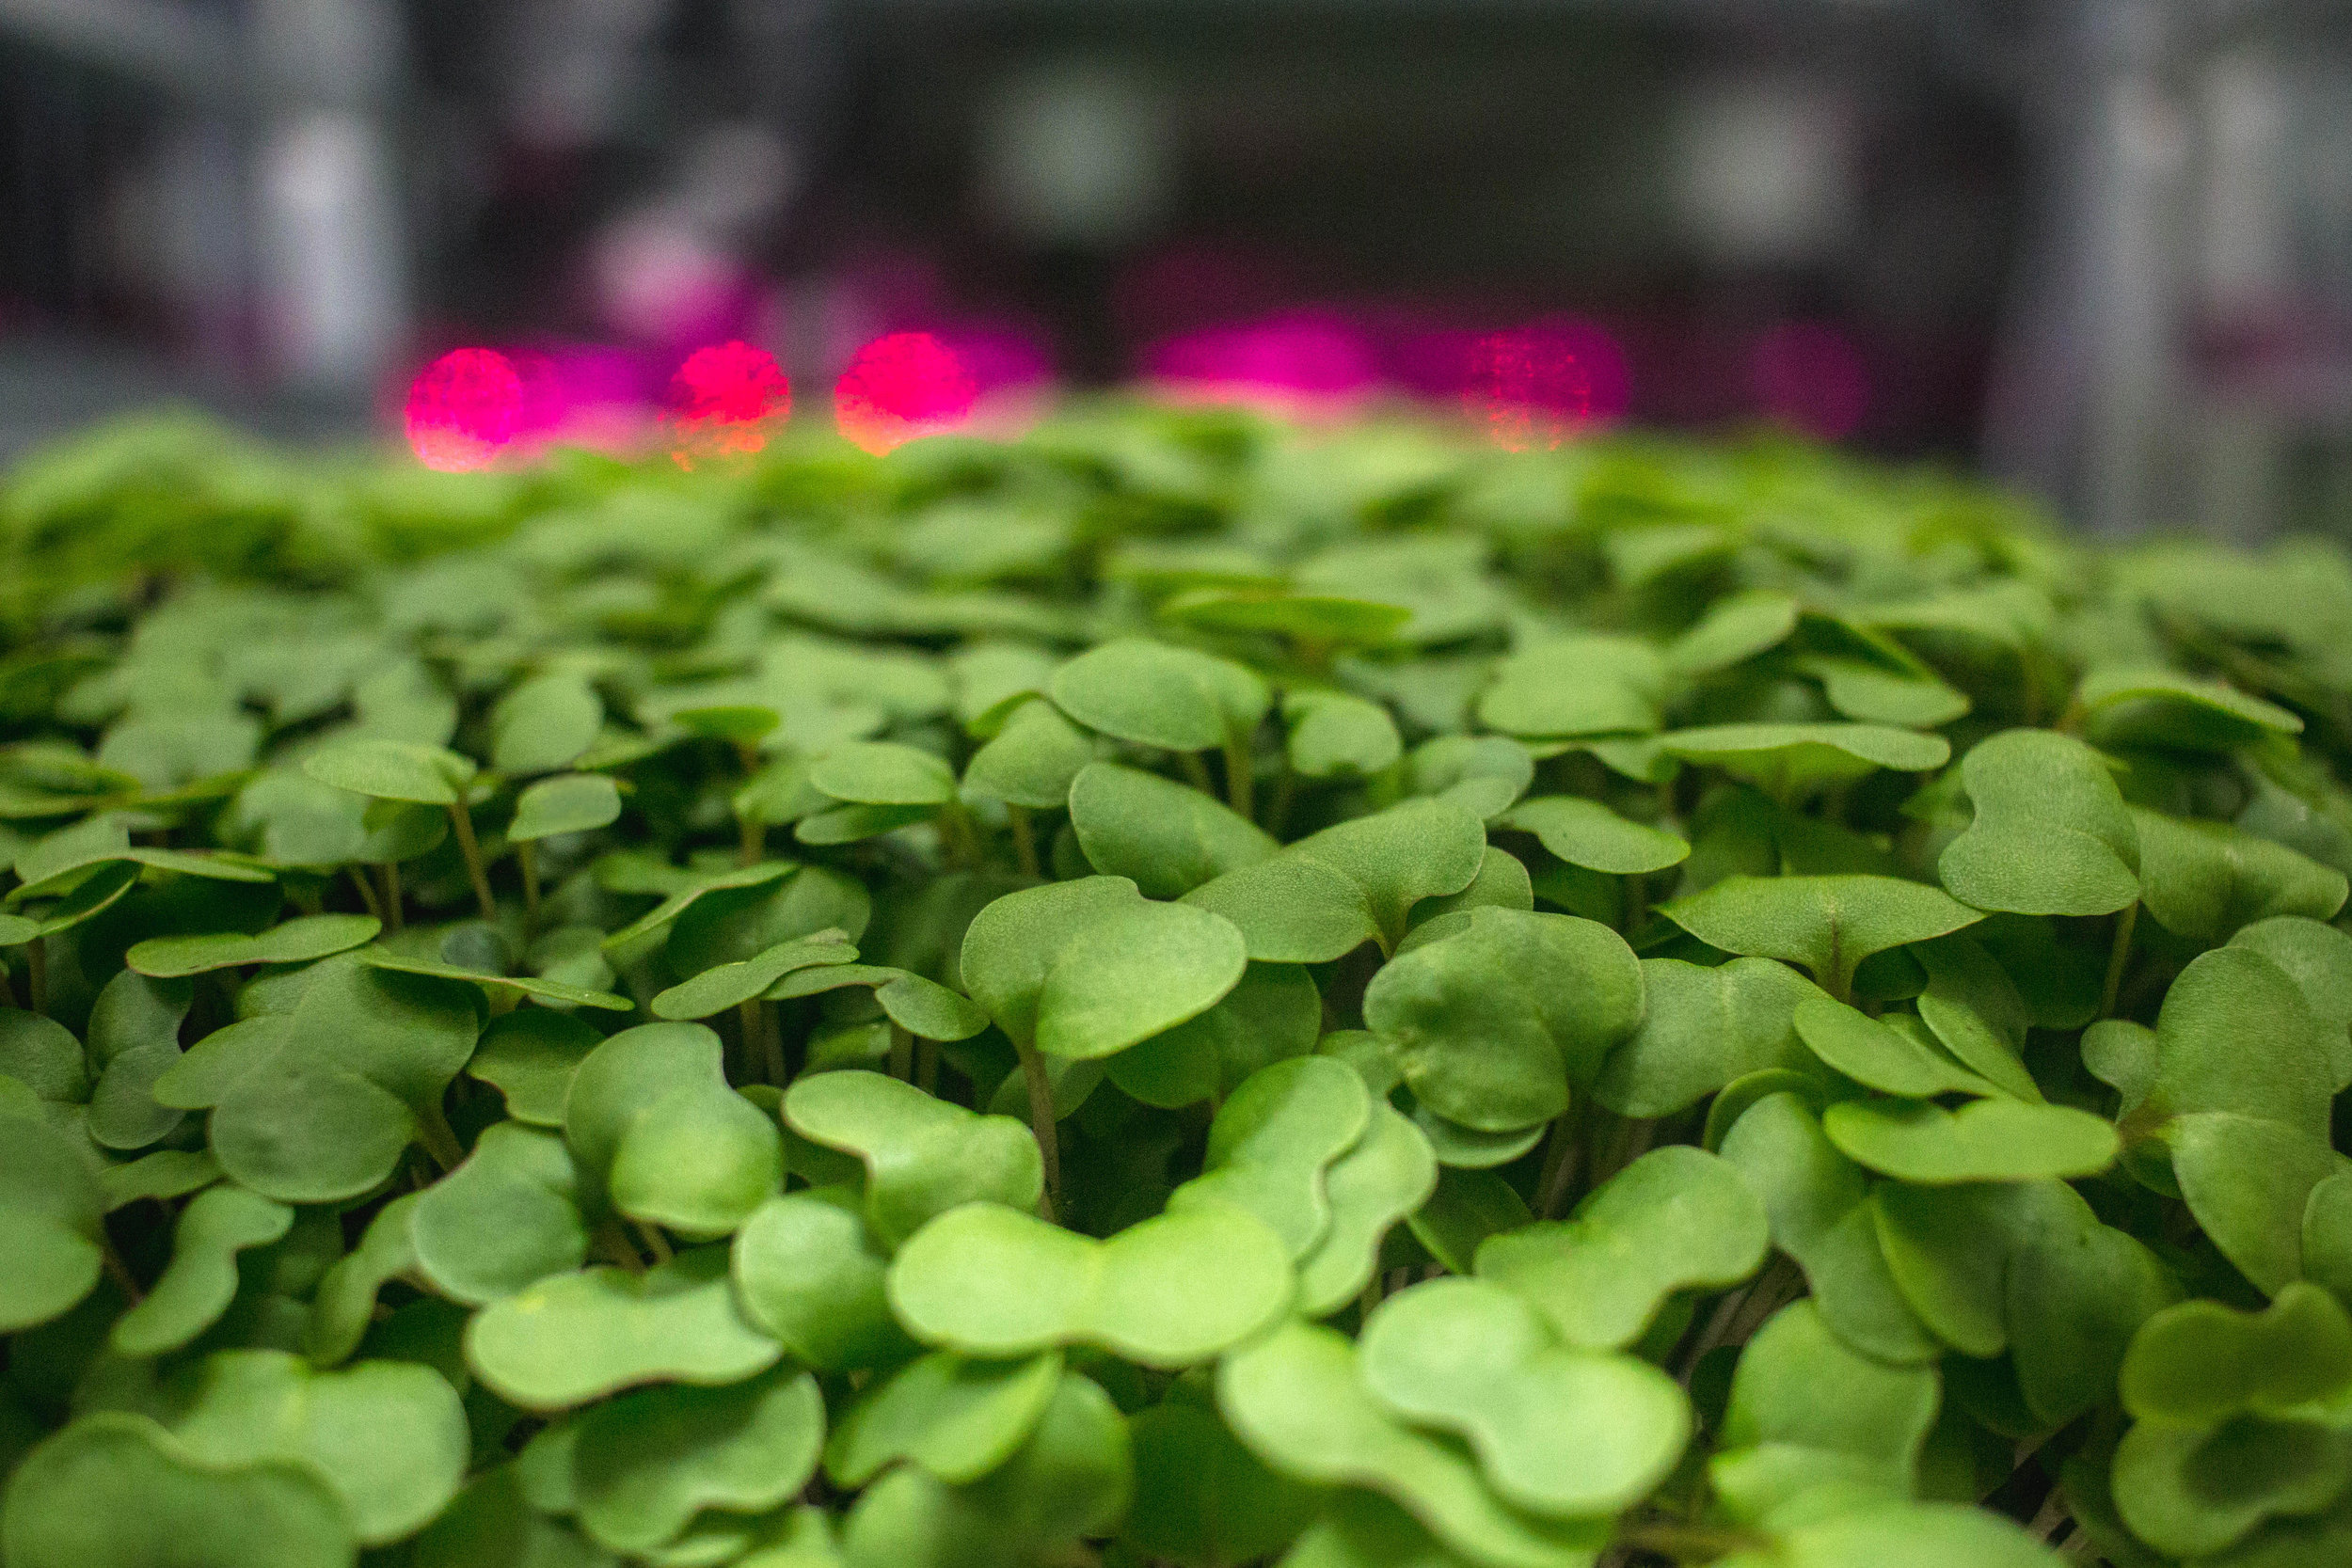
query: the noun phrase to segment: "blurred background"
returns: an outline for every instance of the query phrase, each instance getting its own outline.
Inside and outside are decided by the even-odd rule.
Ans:
[[[1619,420],[1712,431],[1772,421],[1865,450],[1979,466],[2105,531],[2184,525],[2250,539],[2298,528],[2352,534],[2352,7],[2340,0],[0,0],[0,459],[103,414],[177,398],[278,435],[392,434],[420,371],[453,349],[495,347],[519,432],[620,440],[696,350],[739,341],[775,356],[805,418],[830,418],[844,372],[884,404],[943,364],[957,394],[899,428],[1017,416],[1052,388],[1148,380],[1189,395],[1252,394],[1322,415],[1406,395],[1478,412],[1498,388],[1545,417],[1495,424],[1505,445]]]

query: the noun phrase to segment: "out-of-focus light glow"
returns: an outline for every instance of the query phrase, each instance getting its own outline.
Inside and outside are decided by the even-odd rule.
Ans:
[[[480,468],[493,462],[514,437],[524,389],[515,365],[503,355],[488,348],[464,348],[443,355],[418,375],[411,386],[405,408],[405,432],[414,451],[425,467],[451,473]]]
[[[914,437],[952,430],[969,420],[978,392],[973,377],[958,355],[931,333],[898,331],[874,340],[859,350],[837,383],[834,394],[835,420],[844,437],[878,456]]]
[[[1592,403],[1591,374],[1557,334],[1538,329],[1521,329],[1481,336],[1470,347],[1468,382],[1461,393],[1466,413],[1485,428],[1491,441],[1508,451],[1552,450],[1578,432],[1590,418]]]
[[[1871,389],[1867,367],[1858,347],[1837,327],[1819,323],[1788,323],[1769,330],[1757,341],[1751,358],[1752,380],[1758,402],[1765,415],[1820,439],[1833,442],[1851,435],[1862,425],[1870,404]]]
[[[788,380],[771,355],[740,341],[702,347],[687,357],[672,379],[668,397],[672,456],[683,467],[696,462],[755,453],[764,449],[774,428],[787,419],[791,404]]]
[[[1149,374],[1176,395],[1250,404],[1301,415],[1343,412],[1376,388],[1381,379],[1376,355],[1364,335],[1345,321],[1322,312],[1299,312],[1184,335],[1154,346],[1146,356]]]

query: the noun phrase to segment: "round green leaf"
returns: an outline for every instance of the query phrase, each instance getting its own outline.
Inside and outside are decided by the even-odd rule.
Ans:
[[[1063,1357],[1057,1352],[1011,1361],[974,1361],[945,1352],[923,1355],[872,1386],[843,1416],[825,1446],[824,1468],[834,1484],[848,1488],[862,1487],[891,1464],[910,1460],[949,1484],[969,1484],[1006,1463],[1029,1436],[1042,1418],[1061,1380]]]
[[[745,1322],[735,1305],[724,1247],[690,1250],[641,1274],[606,1266],[550,1277],[477,1311],[465,1331],[467,1366],[501,1397],[527,1409],[559,1411],[633,1386],[668,1381],[712,1386],[739,1382],[774,1365],[784,1347]]]
[[[1481,1280],[1446,1278],[1386,1299],[1367,1319],[1359,1345],[1359,1376],[1376,1401],[1407,1420],[1458,1433],[1470,1442],[1486,1480],[1511,1505],[1552,1518],[1612,1514],[1649,1494],[1674,1466],[1692,1433],[1692,1416],[1682,1390],[1663,1371],[1631,1357],[1557,1345],[1535,1310],[1513,1292]]]
[[[1660,745],[1668,754],[1692,764],[1715,767],[1761,789],[1777,800],[1787,800],[1866,777],[1880,768],[1920,773],[1940,768],[1949,759],[1949,745],[1939,736],[1877,724],[1841,723],[1750,723],[1681,730],[1661,736]]]
[[[1249,1076],[1219,1109],[1211,1124],[1201,1175],[1177,1188],[1168,1202],[1170,1213],[1219,1203],[1239,1207],[1257,1216],[1279,1236],[1292,1258],[1302,1258],[1325,1237],[1332,1221],[1326,1187],[1326,1169],[1359,1141],[1370,1121],[1372,1101],[1359,1074],[1333,1057],[1315,1055],[1281,1060]]]
[[[1174,899],[1229,871],[1265,860],[1279,848],[1275,840],[1247,818],[1193,788],[1135,769],[1098,761],[1082,769],[1072,783],[1068,802],[1072,824],[1089,863],[1101,873],[1131,879],[1148,898]]]
[[[1976,816],[1967,828],[1944,849],[1938,863],[1940,879],[1956,896],[1978,909],[2051,915],[2091,915],[2121,910],[2140,896],[2138,835],[2106,763],[2078,739],[2047,731],[2010,730],[1982,740],[1964,756],[1959,769]]]
[[[954,800],[956,792],[955,771],[938,756],[911,746],[887,742],[853,742],[832,749],[811,765],[809,783],[835,800],[862,804],[896,806],[932,806]]]
[[[615,1552],[649,1552],[676,1539],[705,1508],[749,1514],[777,1507],[797,1494],[814,1472],[824,1435],[824,1404],[813,1376],[780,1368],[744,1382],[719,1388],[664,1386],[629,1391],[580,1417],[572,1456],[579,1520],[590,1537]]]
[[[1903,1098],[1925,1099],[1947,1093],[1987,1095],[1997,1093],[1995,1086],[1943,1054],[1923,1027],[1903,1028],[1898,1020],[1874,1019],[1846,1005],[1822,997],[1801,1002],[1792,1014],[1793,1025],[1809,1049],[1825,1064],[1866,1086]]]
[[[771,1199],[747,1220],[733,1242],[733,1269],[743,1315],[785,1343],[798,1360],[825,1371],[898,1362],[914,1349],[892,1317],[883,1284],[889,1253],[867,1230],[858,1192],[846,1187],[818,1187]]]
[[[784,1174],[781,1138],[775,1122],[727,1085],[720,1037],[700,1024],[665,1022],[636,1026],[607,1038],[583,1057],[573,1077],[564,1106],[564,1132],[584,1174],[606,1193],[613,1206],[631,1218],[701,1237],[729,1234],[780,1187]]]
[[[326,1482],[308,1467],[279,1460],[223,1466],[199,1461],[145,1417],[109,1412],[85,1417],[34,1450],[12,1476],[0,1523],[0,1550],[19,1568],[142,1568],[166,1562],[183,1568],[350,1568],[357,1555],[344,1506]]]
[[[497,1087],[504,1098],[508,1116],[529,1126],[562,1128],[565,1097],[580,1062],[604,1037],[578,1018],[542,1008],[518,1007],[491,1021],[467,1068],[469,1075]]]
[[[128,1357],[151,1357],[185,1347],[225,1313],[239,1286],[237,1253],[280,1241],[294,1223],[291,1209],[232,1186],[217,1185],[199,1193],[175,1221],[172,1260],[146,1295],[115,1322],[108,1339],[113,1350]]]
[[[1364,996],[1365,1022],[1392,1046],[1415,1096],[1441,1116],[1478,1131],[1505,1132],[1549,1120],[1566,1108],[1568,1084],[1593,1082],[1608,1052],[1637,1027],[1645,1008],[1640,966],[1621,938],[1603,926],[1564,915],[1484,909],[1469,911],[1459,932],[1417,947],[1380,969]]]
[[[1750,1277],[1763,1263],[1769,1244],[1769,1220],[1763,1206],[1730,1164],[1697,1148],[1677,1145],[1645,1153],[1588,1196],[1566,1222],[1543,1224],[1488,1238],[1476,1249],[1475,1273],[1527,1300],[1564,1344],[1581,1350],[1618,1350],[1638,1342],[1667,1300],[1677,1291],[1724,1289]]]
[[[1739,1078],[1771,1069],[1806,1062],[1807,1053],[1792,1027],[1795,1007],[1822,993],[1787,965],[1763,958],[1740,958],[1712,968],[1668,958],[1643,959],[1641,967],[1646,1007],[1638,1029],[1610,1053],[1595,1086],[1596,1098],[1621,1116],[1649,1117],[1679,1113]]]
[[[1008,1117],[983,1116],[924,1093],[914,1085],[872,1071],[843,1071],[806,1075],[789,1087],[782,1101],[785,1119],[795,1132],[819,1145],[855,1155],[866,1164],[865,1215],[874,1234],[887,1246],[902,1243],[935,1216],[964,1203],[982,1200],[1032,1209],[1043,1190],[1043,1162],[1031,1130],[1023,1122]]]
[[[1804,966],[1825,990],[1841,1000],[1850,994],[1854,969],[1870,955],[1966,927],[1984,918],[1938,889],[1885,876],[1729,877],[1700,893],[1660,905],[1659,911],[1706,943],[1730,953],[1778,958]]]
[[[622,808],[615,782],[606,775],[573,773],[539,779],[519,793],[515,813],[505,831],[508,841],[520,844],[561,834],[591,832],[617,821]]]
[[[1952,1112],[1929,1102],[1871,1100],[1833,1104],[1823,1115],[1822,1129],[1840,1151],[1868,1168],[1906,1180],[1929,1184],[2090,1176],[2111,1164],[2121,1145],[2114,1127],[2100,1117],[2074,1108],[1995,1098],[1975,1101]]]
[[[313,780],[351,793],[378,799],[443,806],[456,804],[477,769],[471,761],[438,746],[375,738],[355,738],[337,742],[304,758],[302,770]]]
[[[253,964],[303,963],[373,942],[382,924],[370,915],[320,915],[296,918],[252,937],[237,931],[193,937],[165,937],[140,942],[130,948],[125,962],[136,973],[155,978],[178,977]]]
[[[1534,834],[1549,853],[1571,864],[1615,875],[1636,875],[1662,870],[1683,861],[1690,853],[1690,845],[1671,832],[1625,819],[1597,801],[1565,796],[1547,796],[1522,801],[1499,816],[1499,824]]]
[[[888,1273],[888,1292],[896,1314],[918,1338],[974,1356],[1006,1358],[1074,1343],[1093,1344],[1147,1366],[1182,1367],[1208,1359],[1273,1323],[1290,1304],[1293,1274],[1280,1239],[1251,1214],[1223,1204],[1147,1220],[1099,1243],[1013,1210],[979,1202],[950,1211],[925,1227],[901,1247]]]
[[[1197,651],[1136,639],[1104,643],[1063,665],[1051,679],[1050,691],[1057,705],[1080,723],[1115,738],[1183,752],[1214,749],[1257,726],[1272,703],[1263,682],[1244,667]]]
[[[1136,1502],[1121,1528],[1121,1540],[1147,1557],[1197,1568],[1237,1568],[1274,1557],[1310,1522],[1318,1494],[1270,1470],[1236,1440],[1211,1410],[1173,1398],[1130,1420],[1136,1473]]]
[[[604,705],[590,683],[576,672],[551,672],[526,679],[506,692],[492,713],[492,767],[510,776],[549,772],[573,761],[595,741],[603,722]]]
[[[1011,712],[997,734],[975,752],[964,769],[964,791],[1030,810],[1057,809],[1067,803],[1073,781],[1095,757],[1096,742],[1049,702],[1028,699]]]
[[[1204,1013],[1236,986],[1248,964],[1246,945],[1239,930],[1219,915],[1184,904],[1135,902],[1108,912],[1101,921],[1076,931],[1056,955],[1038,990],[1035,1040],[1038,1050],[1065,1059],[1105,1057]],[[967,975],[972,939],[967,936]]]
[[[469,1157],[453,1171],[418,1195],[408,1226],[418,1268],[443,1295],[469,1305],[478,1305],[518,1291],[542,1278],[579,1268],[587,1255],[587,1227],[580,1212],[576,1169],[562,1138],[517,1123],[497,1123],[485,1130]]]
[[[1656,732],[1666,681],[1664,661],[1649,644],[1623,637],[1586,635],[1549,641],[1512,654],[1497,667],[1493,683],[1478,697],[1478,717],[1488,727],[1509,735],[1552,737]]]

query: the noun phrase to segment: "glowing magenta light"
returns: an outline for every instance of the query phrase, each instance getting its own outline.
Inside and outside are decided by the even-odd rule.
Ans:
[[[837,425],[845,437],[870,453],[882,454],[912,438],[954,429],[971,417],[977,392],[973,377],[956,353],[930,333],[901,332],[880,337],[860,349],[835,386],[834,404]]]
[[[1754,389],[1764,413],[1820,440],[1834,441],[1852,435],[1864,422],[1871,399],[1869,373],[1861,352],[1844,333],[1826,324],[1799,322],[1775,326],[1758,339],[1750,362]]]
[[[673,437],[673,458],[685,467],[698,460],[753,454],[764,449],[774,427],[788,417],[791,399],[788,380],[771,355],[739,340],[696,350],[680,366],[670,383],[668,420]]]
[[[1507,451],[1551,450],[1583,427],[1592,417],[1592,374],[1560,334],[1536,327],[1489,334],[1471,343],[1462,404],[1470,417],[1486,427],[1490,439]]]
[[[419,374],[411,386],[405,408],[405,432],[414,451],[425,467],[451,473],[480,468],[491,463],[514,437],[523,400],[523,385],[515,366],[504,355],[486,348],[464,348],[443,355]]]
[[[1350,323],[1323,311],[1300,311],[1184,335],[1155,345],[1146,356],[1149,373],[1180,395],[1245,403],[1294,413],[1339,412],[1375,390],[1381,378],[1377,359],[1364,335]]]

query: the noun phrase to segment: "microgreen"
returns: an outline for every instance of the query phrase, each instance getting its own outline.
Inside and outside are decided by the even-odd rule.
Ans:
[[[441,475],[291,458],[171,422],[34,458],[0,498],[0,1559],[10,1568],[2329,1568],[2352,1558],[2352,565],[2336,546],[2080,543],[1993,492],[1767,441],[1701,448],[1618,436],[1509,457],[1388,420],[1298,436],[1232,409],[1102,405],[1055,414],[1016,442],[934,436],[874,460],[792,439],[727,472],[557,454],[532,472]]]

